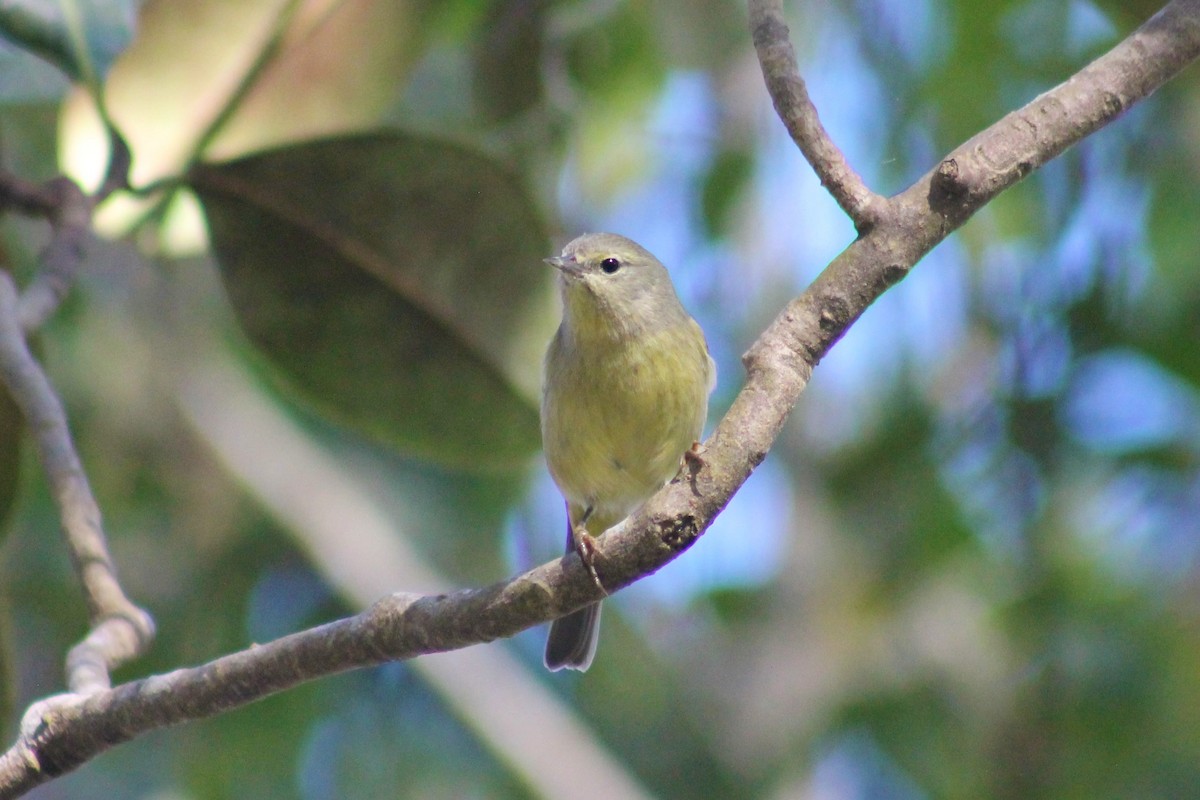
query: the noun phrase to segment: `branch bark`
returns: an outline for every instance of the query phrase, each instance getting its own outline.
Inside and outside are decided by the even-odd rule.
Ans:
[[[751,22],[768,87],[790,131],[799,119],[797,141],[822,178],[826,184],[860,226],[861,236],[831,263],[807,291],[789,303],[745,355],[747,383],[706,445],[704,462],[694,474],[670,484],[601,540],[596,563],[607,589],[616,590],[650,574],[690,547],[768,452],[818,362],[873,301],[908,273],[920,258],[999,193],[1154,91],[1200,54],[1200,0],[1176,0],[1098,60],[957,148],[912,186],[889,200],[871,199],[820,129],[789,53],[780,54],[778,3],[751,0]],[[493,641],[548,621],[602,597],[577,558],[571,556],[486,588],[429,596],[391,595],[361,614],[223,657],[204,665],[135,681],[85,697],[67,696],[38,704],[27,713],[18,742],[0,758],[0,798],[15,797],[48,779],[76,767],[111,746],[158,727],[216,714],[306,681],[340,671]],[[817,147],[802,144],[815,136]]]

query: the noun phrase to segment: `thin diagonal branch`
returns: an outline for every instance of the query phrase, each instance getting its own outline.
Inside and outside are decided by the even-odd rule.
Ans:
[[[859,233],[865,233],[874,225],[881,211],[884,198],[870,190],[826,132],[809,97],[806,85],[800,74],[788,27],[784,20],[781,0],[749,0],[750,31],[767,88],[777,113],[791,136],[826,188],[854,223]]]
[[[155,632],[150,615],[129,601],[117,580],[100,519],[100,513],[72,441],[62,403],[28,346],[25,333],[39,328],[60,305],[76,279],[91,232],[92,213],[99,202],[118,189],[126,188],[131,156],[123,137],[109,124],[110,156],[105,178],[96,193],[88,196],[69,178],[60,177],[38,185],[0,171],[0,211],[12,209],[25,214],[44,217],[51,225],[51,240],[39,255],[38,271],[20,295],[9,273],[0,272],[0,377],[22,413],[31,432],[60,512],[64,537],[89,610],[90,632],[69,651],[66,660],[67,686],[75,693],[91,693],[111,687],[110,671],[146,650]]]
[[[30,352],[19,320],[17,291],[8,273],[0,272],[0,375],[27,422],[60,512],[65,538],[88,605],[92,629],[86,638],[72,649],[68,657],[68,684],[72,691],[84,693],[109,688],[109,670],[139,654],[153,637],[153,624],[149,615],[129,601],[118,583],[101,524],[100,513],[72,441],[62,404],[39,364]]]
[[[903,193],[887,201],[875,224],[844,251],[800,297],[791,301],[745,355],[747,383],[706,445],[704,462],[693,476],[665,487],[627,520],[603,536],[597,558],[607,588],[615,590],[655,571],[690,547],[766,455],[819,360],[876,298],[902,277],[927,252],[1002,190],[1142,99],[1200,55],[1200,0],[1174,0],[1160,13],[1079,74],[974,137]],[[601,598],[578,559],[572,555],[487,588],[430,596],[392,595],[359,615],[217,659],[209,664],[136,681],[88,696],[43,703],[29,710],[18,742],[0,758],[0,798],[15,797],[58,774],[74,768],[113,745],[158,727],[211,715],[332,672],[492,641],[553,619]]]

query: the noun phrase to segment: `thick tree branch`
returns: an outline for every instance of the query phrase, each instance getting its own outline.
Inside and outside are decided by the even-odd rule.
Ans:
[[[1175,0],[1145,25],[1077,75],[969,140],[911,187],[866,215],[861,209],[873,201],[845,201],[874,223],[824,271],[805,293],[790,303],[745,355],[747,383],[706,445],[704,461],[694,475],[672,483],[601,540],[597,565],[607,587],[613,591],[655,571],[689,548],[768,452],[819,360],[876,298],[905,275],[922,256],[1000,192],[1149,94],[1200,54],[1200,0]],[[332,672],[492,641],[558,617],[602,596],[573,555],[487,588],[423,597],[399,594],[385,598],[364,613],[215,660],[209,664],[136,681],[84,697],[64,697],[35,706],[27,715],[18,743],[0,758],[0,798],[14,797],[57,774],[75,768],[108,747],[155,728],[214,714]],[[830,171],[828,160],[817,152],[814,165],[822,175]]]
[[[859,233],[865,233],[873,226],[882,210],[884,198],[869,189],[828,135],[808,94],[806,84],[800,75],[787,24],[784,20],[781,0],[749,0],[750,30],[766,85],[776,110],[791,136],[820,179],[839,205],[853,221]]]

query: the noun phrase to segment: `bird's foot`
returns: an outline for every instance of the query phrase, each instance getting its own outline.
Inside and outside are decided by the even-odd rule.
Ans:
[[[597,550],[597,543],[595,538],[590,535],[582,525],[572,526],[572,537],[575,550],[596,586],[607,594],[605,589],[599,578],[595,565],[595,557]]]
[[[677,481],[686,479],[696,492],[695,480],[699,472],[705,465],[704,453],[706,447],[700,442],[696,441],[682,455],[679,472],[676,478]]]

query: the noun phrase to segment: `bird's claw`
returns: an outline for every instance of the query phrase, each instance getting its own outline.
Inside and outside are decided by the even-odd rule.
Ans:
[[[695,441],[682,455],[679,471],[673,482],[685,480],[692,486],[693,492],[696,492],[695,480],[699,472],[706,464],[704,456],[705,448],[701,442]]]
[[[590,535],[582,525],[572,526],[572,535],[575,551],[580,558],[585,568],[596,586],[607,594],[605,589],[599,578],[595,565],[595,556],[598,548],[595,538]]]

